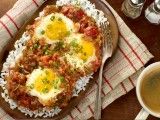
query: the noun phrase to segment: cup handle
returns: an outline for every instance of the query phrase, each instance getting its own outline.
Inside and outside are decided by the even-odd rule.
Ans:
[[[149,113],[142,108],[141,110],[136,117],[135,120],[146,120],[149,115]]]

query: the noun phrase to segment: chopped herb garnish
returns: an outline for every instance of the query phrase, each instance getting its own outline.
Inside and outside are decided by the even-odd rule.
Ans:
[[[35,88],[34,87],[34,84],[32,84],[28,87],[31,89]]]
[[[82,53],[83,51],[83,46],[79,46],[79,52]]]
[[[64,82],[64,78],[65,77],[61,76],[59,78],[61,82]]]
[[[44,92],[44,94],[49,92],[49,89],[48,88],[44,88],[42,91],[43,94]]]
[[[41,80],[43,81],[42,82],[45,84],[49,84],[49,80],[46,78]]]
[[[59,16],[58,21],[62,21],[62,17],[61,19]]]
[[[47,29],[52,29],[52,24],[48,24],[47,27]]]
[[[61,42],[57,42],[55,47],[54,50],[57,51],[58,51],[63,48],[64,44],[64,42],[60,41]]]
[[[33,45],[33,48],[36,49],[39,47],[39,44],[37,43]]]
[[[46,33],[45,32],[43,29],[41,32],[42,35]]]
[[[45,47],[43,48],[43,52],[45,55],[48,55],[48,53],[47,52],[50,52],[48,50],[49,49],[49,45],[45,45]],[[46,51],[47,51],[47,52]]]
[[[57,85],[54,85],[54,88],[57,89],[58,88]]]
[[[76,53],[82,53],[83,47],[83,46],[78,45],[76,49],[74,49]]]
[[[53,63],[53,67],[57,68],[58,69],[60,65],[60,63],[58,61]]]
[[[80,6],[80,2],[78,0],[74,0],[76,1],[76,4],[75,4],[78,8]]]
[[[68,31],[66,32],[66,36],[68,36],[72,33],[69,31]]]
[[[88,54],[85,52],[82,54],[85,56]]]
[[[83,63],[87,62],[87,59],[85,59],[84,58]]]
[[[69,73],[72,73],[70,74],[74,73],[75,69],[73,68],[72,67],[69,71]]]
[[[59,87],[59,83],[61,80],[62,79],[63,81],[63,78],[58,78],[52,81],[54,82],[52,83],[55,89],[57,89]]]
[[[49,73],[50,72],[46,70],[45,72],[47,76]]]
[[[58,84],[60,80],[58,77],[56,80],[55,78],[55,84]]]
[[[72,56],[72,55],[75,53],[71,52],[68,54]]]
[[[56,16],[51,16],[50,20],[53,21],[54,21],[55,17]]]
[[[50,55],[51,53],[51,51],[47,50],[45,51],[45,55]]]
[[[78,43],[76,41],[78,40],[74,39],[73,39],[70,44],[72,47],[78,47]]]
[[[45,44],[45,49],[48,49],[49,47],[48,43],[46,46]]]
[[[44,66],[39,66],[41,67],[39,68],[43,70],[44,68]]]

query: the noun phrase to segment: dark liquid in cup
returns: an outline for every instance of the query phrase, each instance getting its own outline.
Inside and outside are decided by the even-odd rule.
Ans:
[[[159,113],[160,113],[160,70],[155,70],[155,71],[151,73],[144,77],[144,79],[141,84],[141,93],[140,91],[142,98],[142,99],[145,105],[153,111]]]

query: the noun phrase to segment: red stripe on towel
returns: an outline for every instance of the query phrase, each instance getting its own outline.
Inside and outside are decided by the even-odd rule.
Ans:
[[[122,81],[121,83],[120,83],[125,92],[127,93],[127,90],[124,85]]]
[[[81,113],[81,111],[78,106],[74,107]]]
[[[120,51],[125,57],[131,66],[132,66],[135,71],[136,71],[136,68],[135,67],[128,57],[119,46],[118,47]]]
[[[19,29],[19,27],[18,26],[11,16],[6,13],[6,15],[15,26],[17,29],[18,31]]]
[[[113,88],[110,83],[103,74],[103,77],[105,81],[111,89],[112,91],[113,89]]]
[[[2,25],[7,31],[11,38],[13,38],[13,35],[12,34],[6,25],[0,20],[0,22]]]
[[[72,120],[74,120],[74,118],[70,112],[69,116],[70,116]]]
[[[104,72],[105,72],[111,69],[112,68],[124,59],[125,59],[125,56],[120,59],[117,59],[113,64],[104,70]],[[136,50],[140,47],[142,43],[140,45],[139,43],[135,49]],[[129,52],[131,53],[126,54],[126,56],[129,56],[132,52],[133,54],[133,51]],[[128,57],[128,58],[129,58],[130,57]]]
[[[36,0],[32,0],[35,4],[38,8],[39,7],[38,2],[37,4]]]
[[[21,11],[13,17],[12,18],[14,19],[24,12],[25,10],[29,9],[29,8],[33,3],[33,2],[27,6]],[[5,24],[8,24],[9,23],[9,19],[8,21],[5,21]],[[1,27],[0,27],[1,30],[3,28]]]
[[[102,87],[102,93],[105,97],[105,93]]]
[[[92,109],[90,105],[88,107],[90,111],[92,114],[93,115],[94,115],[94,111]]]
[[[101,92],[104,96],[105,94],[106,93],[102,90],[104,89],[100,90],[103,92]],[[98,86],[98,82],[99,81],[95,80],[96,85]],[[102,82],[103,82],[103,81],[102,80]]]
[[[129,80],[133,87],[135,87],[135,86],[131,78],[129,76]]]
[[[144,63],[140,57],[135,51],[133,47],[131,45],[121,33],[120,34],[123,39],[133,52],[142,64],[143,66],[144,64]]]

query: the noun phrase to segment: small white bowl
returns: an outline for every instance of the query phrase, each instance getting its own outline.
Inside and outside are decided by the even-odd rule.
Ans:
[[[145,105],[142,99],[142,97],[140,93],[141,88],[141,84],[144,79],[143,78],[150,73],[156,70],[157,69],[159,69],[160,71],[160,62],[155,62],[157,63],[154,63],[150,65],[142,71],[142,72],[138,78],[138,79],[136,87],[136,92],[138,100],[141,105],[149,114],[148,115],[150,114],[156,117],[160,118],[160,113],[155,112],[153,111]]]

